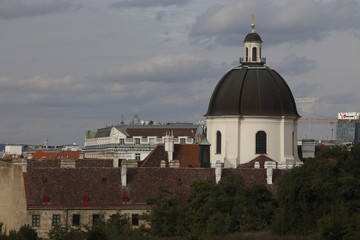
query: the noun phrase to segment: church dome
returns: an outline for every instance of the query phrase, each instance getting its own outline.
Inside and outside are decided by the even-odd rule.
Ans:
[[[205,116],[225,116],[229,115],[242,116],[285,116],[300,117],[297,111],[295,101],[290,89],[283,78],[275,71],[264,65],[267,60],[261,56],[262,41],[259,34],[255,32],[255,24],[251,23],[252,32],[247,34],[244,40],[244,57],[240,59],[241,65],[227,72],[218,83],[213,92],[209,105],[208,110]]]
[[[234,68],[224,75],[217,85],[212,95],[207,112],[205,116],[223,116],[227,115],[244,116],[288,116],[299,117],[292,93],[285,81],[277,72],[262,64],[256,65],[252,65],[243,64],[238,67]]]
[[[254,32],[248,34],[247,35],[244,40],[244,42],[262,42],[262,40],[259,34]]]

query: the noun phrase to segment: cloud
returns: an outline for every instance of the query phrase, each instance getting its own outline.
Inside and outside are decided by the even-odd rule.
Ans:
[[[359,91],[351,91],[347,92],[344,92],[333,94],[326,96],[322,97],[321,100],[327,103],[332,104],[344,104],[348,105],[355,104],[359,104],[360,102],[360,98],[358,92]]]
[[[83,4],[77,3],[73,0],[44,0],[38,3],[28,3],[28,1],[15,0],[0,0],[0,18],[9,20],[11,19],[27,17],[32,17],[44,15],[57,14],[62,13],[69,10],[76,10],[82,7]]]
[[[312,84],[302,82],[302,83],[297,84],[296,86],[292,88],[292,92],[295,98],[296,97],[303,98],[307,97],[311,97],[315,96],[315,94],[320,88],[320,84],[316,83],[310,83]]]
[[[198,57],[191,55],[183,54],[181,55],[175,55],[159,56],[144,62],[139,62],[133,65],[125,66],[115,70],[99,72],[95,77],[100,79],[104,79],[115,82],[157,82],[170,83],[194,81],[205,78],[211,78],[218,75],[220,68],[208,59]]]
[[[245,36],[239,33],[250,32],[251,15],[256,14],[256,29],[261,35],[263,40],[268,44],[276,44],[284,42],[295,42],[311,40],[319,40],[328,35],[331,31],[360,30],[360,5],[359,1],[348,1],[336,0],[330,1],[300,0],[288,1],[282,4],[275,1],[261,0],[245,0],[243,1],[237,1],[232,4],[226,5],[215,5],[209,8],[201,15],[197,17],[196,21],[192,26],[189,36],[195,40],[208,39],[212,39],[217,43],[224,45],[237,45],[242,42]]]
[[[277,63],[274,63],[274,69],[277,69],[280,73],[293,76],[295,75],[299,75],[310,71],[316,68],[316,61],[314,60],[308,59],[306,56],[300,57],[294,54],[293,54],[283,58],[281,62]]]
[[[124,0],[126,1],[115,2],[110,4],[110,7],[115,8],[141,8],[160,7],[166,7],[175,5],[176,6],[182,6],[188,4],[192,0]]]
[[[156,13],[155,19],[158,21],[162,21],[166,15],[167,15],[165,11],[160,11]]]

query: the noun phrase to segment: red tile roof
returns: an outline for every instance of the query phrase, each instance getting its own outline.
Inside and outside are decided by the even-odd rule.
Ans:
[[[190,191],[190,183],[194,180],[207,180],[215,182],[215,169],[211,168],[128,168],[127,181],[127,187],[121,185],[121,168],[75,168],[71,169],[67,168],[30,168],[25,176],[27,203],[28,207],[78,207],[85,208],[94,207],[98,208],[105,207],[123,207],[127,205],[140,206],[145,206],[146,200],[152,197],[158,190],[160,186],[166,186],[173,192],[177,192],[186,196]],[[251,185],[266,184],[266,169],[223,169],[223,177],[232,172],[242,175],[246,185],[251,186]],[[267,185],[271,191],[276,191],[277,184],[284,174],[284,170],[275,169],[273,181],[275,185]],[[84,205],[84,196],[88,197],[89,201]],[[48,199],[46,203],[42,200]]]
[[[196,144],[174,144],[174,151],[173,160],[179,160],[180,166],[181,168],[188,167],[199,167],[199,146]],[[169,166],[168,161],[168,155],[164,148],[164,144],[158,144],[152,151],[144,160],[141,164],[141,167],[160,167],[161,160],[165,160],[166,166]]]
[[[80,151],[63,151],[59,152],[56,156],[56,159],[64,159],[62,158],[72,159],[76,160],[79,159]]]
[[[32,157],[32,159],[54,159],[55,157],[58,153],[58,151],[44,151],[40,149],[36,151]]]

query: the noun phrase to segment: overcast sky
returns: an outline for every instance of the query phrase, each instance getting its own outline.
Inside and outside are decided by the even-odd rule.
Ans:
[[[18,143],[41,144],[46,136],[51,144],[69,144],[75,142],[83,146],[85,131],[104,127],[121,121],[130,122],[137,107],[141,119],[158,122],[193,122],[204,119],[212,92],[216,84],[225,73],[239,64],[238,60],[243,54],[243,38],[250,32],[251,16],[255,15],[256,31],[261,35],[263,42],[262,55],[267,58],[267,65],[280,73],[284,78],[297,98],[312,97],[320,99],[314,103],[302,103],[297,106],[301,116],[314,118],[318,115],[336,118],[337,112],[360,111],[360,78],[358,73],[360,65],[360,0],[354,0],[180,0],[0,0],[0,143]],[[320,133],[314,130],[317,126],[308,126],[300,128],[299,137],[331,138],[330,127]]]

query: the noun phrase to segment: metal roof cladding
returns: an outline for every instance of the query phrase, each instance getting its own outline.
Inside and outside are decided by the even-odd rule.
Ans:
[[[295,101],[290,89],[283,78],[277,72],[262,64],[244,64],[231,70],[223,76],[215,88],[211,98],[206,116],[224,116],[228,115],[253,116],[287,116],[300,117],[297,111]]]

